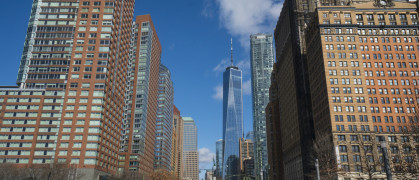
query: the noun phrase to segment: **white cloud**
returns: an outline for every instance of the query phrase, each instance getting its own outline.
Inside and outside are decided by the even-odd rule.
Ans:
[[[199,154],[199,163],[200,169],[208,169],[212,166],[214,157],[215,157],[215,153],[211,152],[209,149],[204,147],[198,150]]]
[[[234,65],[238,67],[242,70],[243,73],[248,73],[248,72],[250,69],[250,61],[248,60],[241,60],[243,61],[240,61],[236,64]]]
[[[230,66],[231,63],[229,59],[225,58],[226,59],[223,59],[218,63],[216,67],[213,68],[213,71],[218,73],[221,72],[225,71],[226,67]]]
[[[212,95],[212,98],[216,100],[223,100],[223,85],[216,85],[218,86],[214,87],[215,94]]]
[[[231,63],[230,59],[226,58],[224,59],[223,59],[218,63],[216,67],[213,68],[213,71],[216,72],[216,75],[225,71],[225,69],[231,65]],[[234,65],[238,67],[239,67],[240,71],[241,69],[243,73],[246,74],[249,72],[250,68],[250,61],[248,60],[241,60],[236,62],[234,62]]]
[[[283,2],[279,0],[216,0],[216,4],[218,5],[219,9],[219,18],[222,26],[226,28],[230,34],[234,36],[238,36],[240,41],[241,45],[247,49],[249,48],[249,37],[251,34],[267,32],[269,33],[273,31],[274,28],[281,11]]]
[[[210,151],[210,149],[203,147],[205,148],[201,148],[198,150],[199,154],[199,162],[202,163],[212,163],[213,161],[214,156],[215,158],[215,154]]]
[[[243,95],[250,95],[251,93],[251,81],[250,79],[248,80],[243,82]]]

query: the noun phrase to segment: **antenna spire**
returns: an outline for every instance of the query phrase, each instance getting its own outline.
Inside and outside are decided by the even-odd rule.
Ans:
[[[231,66],[233,66],[233,50],[232,37],[231,40]]]

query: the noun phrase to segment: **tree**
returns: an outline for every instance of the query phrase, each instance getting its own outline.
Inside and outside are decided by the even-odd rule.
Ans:
[[[377,166],[382,166],[383,162],[379,161],[377,161],[378,153],[377,154],[378,150],[374,150],[374,148],[378,148],[377,144],[377,140],[375,135],[371,133],[364,133],[359,135],[359,150],[362,156],[361,158],[361,162],[363,167],[363,173],[365,169],[366,174],[367,173],[369,180],[373,180],[374,176],[381,173],[376,171]]]
[[[314,150],[314,154],[315,158],[312,159],[318,159],[319,164],[320,178],[323,180],[332,180],[337,179],[337,175],[340,170],[338,166],[336,158],[336,154],[334,150],[334,146],[333,139],[331,135],[327,135],[323,133],[317,133],[316,138],[313,142]]]
[[[84,176],[75,166],[64,163],[54,163],[50,164],[35,165],[35,164],[23,166],[19,166],[15,164],[0,164],[0,180],[20,179],[35,180],[75,180],[79,179]]]

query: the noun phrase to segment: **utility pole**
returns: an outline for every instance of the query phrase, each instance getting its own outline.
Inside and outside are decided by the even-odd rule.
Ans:
[[[383,138],[379,140],[383,140],[381,142],[381,147],[384,159],[385,168],[387,179],[388,180],[392,180],[392,175],[389,162],[387,150],[386,145],[385,139]]]

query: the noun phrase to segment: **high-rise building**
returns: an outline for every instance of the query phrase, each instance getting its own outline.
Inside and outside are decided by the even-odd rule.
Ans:
[[[271,95],[275,96],[267,108],[268,141],[275,140],[276,136],[273,132],[279,128],[281,146],[279,156],[283,157],[281,165],[286,179],[305,179],[313,175],[313,158],[318,159],[320,167],[320,176],[338,179],[352,178],[359,179],[386,179],[385,163],[388,162],[394,178],[415,178],[417,171],[412,169],[414,162],[418,157],[418,153],[412,153],[409,149],[417,146],[415,124],[417,104],[416,92],[417,78],[417,44],[418,34],[417,25],[418,21],[417,3],[394,1],[353,1],[342,3],[318,3],[317,8],[306,22],[303,29],[304,35],[299,46],[291,39],[300,40],[293,34],[296,30],[292,1],[286,1],[275,32],[278,60],[272,76]],[[294,66],[295,61],[285,57],[296,57],[295,53],[304,57],[301,65],[305,68],[303,73],[304,86],[295,85],[299,78]],[[311,104],[304,115],[311,118],[299,120],[297,112],[289,110],[298,103]],[[296,161],[289,158],[304,156],[303,149],[310,150],[312,158]],[[289,91],[290,86],[305,90],[306,94],[298,94],[298,89]],[[299,47],[303,47],[301,53],[296,53]],[[293,144],[298,146],[300,150],[293,149]],[[310,142],[303,140],[310,137]],[[267,149],[272,152],[275,147]],[[290,28],[285,26],[291,24]]]
[[[118,1],[90,0],[81,1],[71,0],[65,1],[61,0],[49,1],[34,0],[23,52],[18,74],[17,83],[18,87],[2,89],[0,95],[2,100],[1,121],[1,143],[5,145],[0,149],[2,162],[14,163],[18,165],[27,166],[57,163],[70,164],[84,174],[83,179],[95,179],[100,175],[116,174],[118,167],[118,156],[122,127],[124,96],[127,83],[127,75],[130,58],[130,39],[132,31],[132,22],[134,6],[134,0],[128,0],[123,3]],[[6,144],[15,144],[10,147]]]
[[[401,179],[409,177],[409,173],[413,174],[410,178],[416,179],[418,170],[404,170],[416,166],[412,159],[417,159],[419,154],[410,152],[409,148],[418,147],[418,142],[413,140],[417,135],[415,121],[417,122],[417,95],[419,91],[417,87],[418,56],[418,15],[416,3],[389,1],[373,2],[366,2],[332,6],[327,6],[320,4],[312,21],[309,25],[306,37],[307,47],[307,62],[313,108],[313,119],[316,138],[315,143],[323,145],[317,149],[318,159],[322,169],[330,169],[325,157],[329,154],[333,154],[336,159],[334,166],[342,167],[333,175],[342,178],[385,178],[385,168],[383,163],[374,163],[388,161],[394,178]],[[382,150],[382,143],[386,144],[387,149]],[[326,176],[324,170],[321,176]],[[378,172],[372,175],[371,171]]]
[[[63,164],[76,170],[81,179],[97,179],[101,176],[125,175],[129,171],[134,176],[147,178],[153,174],[154,151],[156,130],[157,100],[161,47],[151,19],[149,15],[139,16],[133,24],[134,0],[117,1],[113,0],[85,0],[81,1],[65,0],[46,1],[34,0],[17,81],[18,87],[1,87],[0,94],[1,119],[0,144],[0,162],[14,163],[18,167],[46,166],[52,164]],[[16,144],[11,146],[6,144]]]
[[[310,179],[315,172],[314,162],[310,159],[313,157],[312,152],[314,133],[313,131],[310,91],[309,87],[305,54],[305,24],[309,22],[309,19],[315,8],[315,0],[286,0],[284,4],[274,32],[275,40],[276,62],[274,66],[276,66],[275,71],[271,72],[279,79],[271,79],[271,84],[275,85],[275,88],[270,88],[278,91],[278,97],[279,105],[275,111],[279,111],[279,116],[275,120],[279,126],[281,134],[280,138],[282,143],[281,150],[282,156],[279,155],[273,156],[278,158],[283,157],[282,161],[284,172],[283,172],[285,179]],[[279,153],[268,148],[268,154]],[[267,135],[271,136],[272,130],[267,128]]]
[[[284,174],[283,163],[283,158],[281,132],[280,124],[279,119],[279,113],[278,88],[276,79],[280,78],[276,76],[278,75],[276,70],[277,66],[275,66],[271,75],[272,82],[269,93],[269,97],[270,101],[267,106],[265,110],[266,114],[267,144],[268,153],[269,175],[269,179],[276,180],[285,180]]]
[[[163,170],[167,172],[171,172],[171,162],[172,146],[173,124],[173,113],[174,107],[173,103],[174,99],[173,92],[174,94],[173,84],[170,77],[170,72],[168,68],[161,64],[159,72],[160,76],[159,77],[158,100],[157,116],[156,123],[156,142],[155,146],[154,159],[154,168],[157,169]]]
[[[183,161],[183,133],[184,129],[183,120],[181,116],[179,111],[176,106],[174,106],[173,115],[173,123],[172,152],[172,171],[175,177],[175,179],[181,179],[183,176],[183,166],[184,168]]]
[[[255,165],[255,174],[258,179],[261,179],[260,175],[263,174],[267,175],[268,166],[268,159],[266,132],[265,108],[269,101],[269,89],[271,81],[270,79],[274,61],[273,48],[273,38],[271,34],[255,34],[250,36],[250,41],[251,69],[253,113],[253,125],[255,156],[254,155]]]
[[[123,124],[123,135],[121,139],[121,159],[120,157],[121,171],[139,172],[141,176],[149,177],[153,172],[154,152],[156,132],[155,131],[156,124],[158,91],[159,85],[159,72],[161,52],[161,46],[150,15],[137,16],[133,29],[133,33],[132,37],[133,41],[132,58],[129,70],[129,85],[127,89],[125,101],[126,106]]]
[[[252,140],[250,139],[245,139],[241,138],[239,141],[240,153],[240,168],[242,172],[243,177],[252,177],[256,176],[254,174],[255,171],[254,166],[254,144]]]
[[[184,168],[183,177],[182,179],[187,180],[199,180],[199,157],[197,147],[197,127],[194,120],[190,117],[183,117],[184,124],[183,145],[183,164]]]
[[[220,140],[216,141],[216,168],[215,173],[214,173],[217,178],[221,178],[222,177],[223,163],[223,149],[224,143],[223,139],[218,139]]]
[[[243,115],[242,82],[242,74],[241,70],[237,67],[233,65],[233,49],[231,46],[231,66],[227,67],[225,72],[223,74],[223,137],[224,143],[223,154],[223,179],[227,180],[231,180],[240,179],[240,152],[239,139],[243,137]]]

